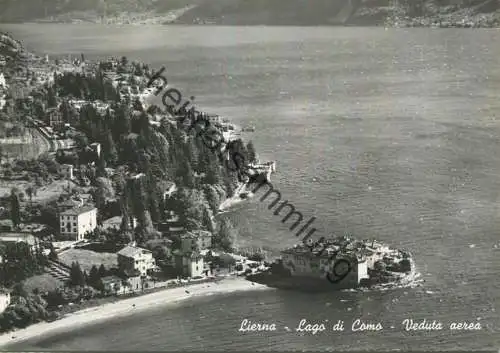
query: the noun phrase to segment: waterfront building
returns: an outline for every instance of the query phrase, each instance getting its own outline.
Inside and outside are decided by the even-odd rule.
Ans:
[[[152,270],[156,268],[155,260],[151,251],[138,247],[129,245],[124,248],[117,253],[118,257],[118,262],[119,268],[125,272],[132,273],[139,272],[142,277],[147,276],[148,271]]]
[[[84,240],[86,233],[94,231],[97,226],[97,208],[91,205],[87,205],[66,210],[60,213],[60,230],[61,236],[70,238],[76,241]]]
[[[199,251],[204,250],[211,248],[212,244],[212,233],[202,230],[197,230],[195,231],[187,232],[181,235],[181,248],[183,252],[189,252],[195,249]]]
[[[204,260],[202,255],[198,252],[191,252],[186,254],[180,253],[175,254],[174,257],[175,262],[175,266],[180,272],[182,276],[191,277],[191,278],[203,276],[205,269]]]
[[[10,305],[11,299],[11,297],[10,292],[5,289],[1,288],[0,289],[0,314],[4,312],[6,308]]]
[[[326,245],[325,251],[320,252],[303,245],[299,245],[292,248],[287,249],[281,252],[283,266],[295,277],[300,277],[325,279],[328,273],[335,279],[335,271],[339,277],[346,273],[346,277],[342,279],[342,285],[349,287],[357,287],[363,279],[369,279],[367,260],[354,251],[340,251],[340,247],[333,245]]]
[[[113,276],[108,276],[101,278],[101,281],[103,285],[104,292],[109,293],[118,294],[118,295],[127,293],[127,286],[123,283],[124,281],[119,277],[112,275]]]

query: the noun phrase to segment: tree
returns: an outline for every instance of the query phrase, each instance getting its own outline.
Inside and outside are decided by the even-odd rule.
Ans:
[[[222,179],[222,175],[220,171],[220,166],[216,160],[214,159],[210,159],[208,166],[207,164],[205,175],[204,182],[208,184],[215,185],[220,184],[220,183]]]
[[[192,168],[190,163],[186,159],[182,159],[176,171],[176,182],[180,185],[182,185],[188,188],[194,188],[195,186],[194,172]]]
[[[118,153],[116,147],[111,131],[110,131],[107,136],[106,146],[105,150],[106,156],[106,160],[110,165],[114,165],[118,160]]]
[[[227,218],[223,218],[219,225],[218,229],[214,238],[214,247],[219,248],[225,251],[231,251],[233,243],[236,237],[236,231],[231,222]]]
[[[216,213],[218,210],[221,202],[221,198],[219,194],[216,190],[214,186],[207,186],[204,190],[205,192],[205,196],[212,213]]]
[[[168,247],[164,245],[159,245],[152,249],[154,259],[159,262],[161,261],[165,261],[171,258],[172,255],[170,250],[169,247]]]
[[[40,271],[44,267],[43,255],[40,253],[35,253],[31,251],[31,246],[24,242],[10,243],[11,242],[3,244],[2,249],[2,262],[0,268],[0,280],[6,287],[14,283],[18,283]]]
[[[93,287],[96,287],[100,278],[98,269],[96,265],[93,265],[89,273],[88,280],[88,284]]]
[[[99,177],[105,177],[106,175],[106,162],[103,154],[97,160],[97,168],[96,175]]]
[[[29,185],[26,189],[25,191],[28,196],[30,200],[30,204],[32,207],[32,199],[35,194],[36,194],[35,187],[33,185]]]
[[[26,297],[28,296],[28,294],[24,287],[25,286],[21,283],[16,283],[13,287],[12,294],[13,296]]]
[[[48,107],[56,107],[57,103],[56,96],[53,88],[51,87],[49,87],[47,91],[47,101]]]
[[[11,189],[10,205],[10,209],[11,219],[13,223],[14,227],[16,227],[17,228],[20,224],[21,220],[20,215],[20,205],[19,198],[18,194],[15,189]]]
[[[202,224],[205,229],[212,233],[213,232],[215,231],[214,223],[212,219],[212,214],[209,208],[208,207],[204,207],[203,209]]]
[[[125,242],[128,243],[132,241],[132,229],[130,220],[130,216],[128,211],[128,207],[126,205],[126,201],[124,200],[124,196],[123,194],[119,201],[122,218],[122,219],[120,227],[120,231],[124,238],[125,238]]]
[[[192,218],[189,217],[185,219],[184,224],[184,228],[188,231],[196,230],[201,228],[202,227],[202,223],[199,220]]]
[[[150,212],[146,209],[138,219],[138,242],[144,242],[152,238],[154,238],[159,234],[154,228],[151,217]]]
[[[88,139],[85,134],[80,133],[78,134],[76,134],[73,138],[77,147],[80,149],[82,149],[86,147],[89,143]]]
[[[73,286],[84,286],[85,284],[85,277],[78,262],[73,262],[71,266],[70,273],[70,284]]]
[[[216,257],[213,259],[213,263],[217,266],[218,266],[231,269],[231,267],[235,265],[236,261],[231,255],[227,254],[222,254],[218,257]]]
[[[100,264],[102,265],[100,266],[98,271],[99,277],[100,278],[102,278],[106,276],[107,272],[105,267],[104,264]]]

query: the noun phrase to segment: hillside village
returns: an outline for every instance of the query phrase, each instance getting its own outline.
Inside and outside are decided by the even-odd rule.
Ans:
[[[216,218],[221,203],[234,196],[241,185],[236,173],[222,165],[219,157],[196,136],[199,127],[186,127],[184,117],[199,113],[169,106],[164,110],[146,102],[151,90],[146,85],[153,72],[147,65],[128,61],[125,57],[93,62],[86,61],[84,56],[53,60],[28,53],[9,34],[0,34],[1,87],[3,96],[0,118],[0,127],[6,139],[18,139],[17,143],[5,141],[0,146],[0,333],[43,320],[54,320],[66,312],[103,302],[119,295],[125,296],[198,281],[212,281],[234,272],[251,272],[264,265],[262,253],[234,255],[237,232],[229,220]],[[244,144],[237,133],[237,128],[222,117],[202,115],[226,142],[221,153],[229,164],[231,151],[239,151],[250,164],[258,161],[252,142]],[[30,135],[37,148],[26,153],[24,135]]]

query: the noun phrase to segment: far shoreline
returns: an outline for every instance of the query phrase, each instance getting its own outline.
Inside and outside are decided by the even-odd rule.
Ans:
[[[174,288],[169,288],[127,299],[120,299],[116,302],[106,304],[77,311],[52,322],[42,322],[20,329],[0,335],[0,350],[4,351],[10,347],[31,340],[40,340],[60,334],[67,333],[77,329],[98,324],[121,317],[126,317],[145,312],[152,309],[162,308],[181,303],[189,299],[201,298],[206,296],[227,294],[235,292],[258,290],[269,290],[273,288],[248,281],[242,277],[229,276],[216,282],[207,282]]]
[[[0,25],[52,25],[56,24],[63,25],[93,25],[105,27],[116,26],[145,27],[151,27],[155,26],[162,27],[166,27],[170,26],[175,27],[245,27],[268,28],[324,28],[373,28],[396,29],[458,29],[477,30],[500,29],[500,26],[443,26],[427,25],[409,26],[401,25],[397,26],[381,24],[313,24],[309,25],[305,24],[223,24],[175,23],[102,23],[82,20],[81,22],[49,21],[34,21],[12,22],[2,22]]]

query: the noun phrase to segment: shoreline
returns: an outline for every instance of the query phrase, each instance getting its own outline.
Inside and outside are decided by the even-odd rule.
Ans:
[[[252,191],[247,191],[246,184],[240,184],[237,189],[237,193],[231,197],[223,201],[219,206],[218,213],[217,212],[218,215],[229,211],[236,206],[242,204],[251,199],[256,195],[251,192]],[[245,194],[243,193],[247,193],[247,197],[245,198],[241,198],[240,194]]]
[[[213,27],[217,26],[222,27],[346,27],[381,28],[392,29],[411,28],[456,29],[499,29],[500,25],[492,25],[470,24],[454,23],[447,25],[437,25],[434,23],[425,24],[419,23],[413,23],[418,21],[416,18],[415,21],[403,21],[397,24],[379,23],[364,24],[360,23],[344,24],[329,24],[307,25],[295,25],[291,24],[287,25],[280,24],[254,25],[220,24],[181,23],[154,23],[132,22],[116,22],[104,23],[96,21],[49,21],[37,20],[14,22],[4,22],[5,25],[31,25],[35,24],[40,25],[60,24],[73,25],[79,25],[86,24],[91,25],[114,26],[112,25],[121,26],[194,26],[199,27],[204,26],[209,27]],[[432,21],[428,18],[425,22]]]
[[[0,335],[0,349],[5,349],[7,346],[20,343],[41,336],[50,336],[71,331],[77,329],[121,317],[129,316],[162,306],[177,304],[188,299],[219,294],[225,294],[240,291],[272,289],[266,286],[254,283],[240,277],[228,277],[217,282],[213,282],[196,284],[174,288],[168,288],[152,293],[145,294],[137,297],[129,298],[106,304],[77,311],[52,322],[43,322],[34,324],[23,329],[5,333]],[[189,293],[185,292],[189,289]]]

